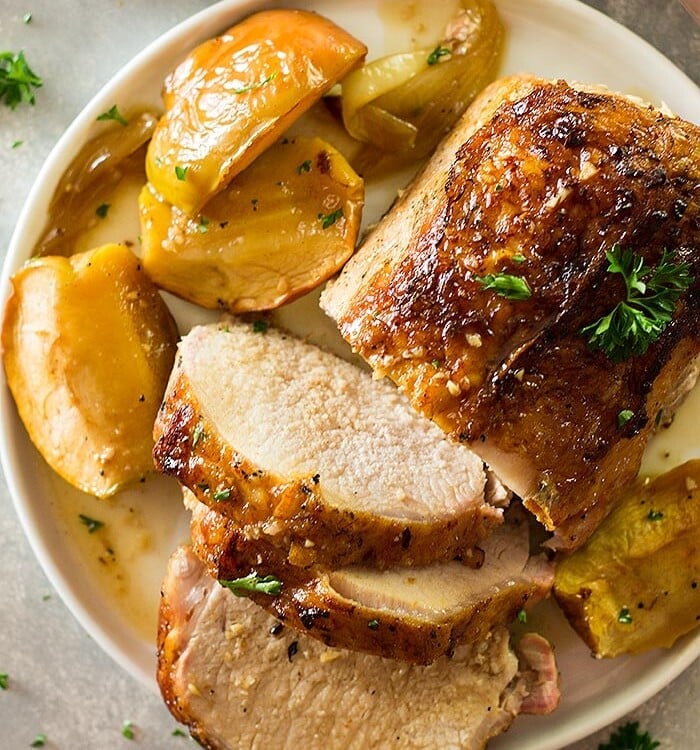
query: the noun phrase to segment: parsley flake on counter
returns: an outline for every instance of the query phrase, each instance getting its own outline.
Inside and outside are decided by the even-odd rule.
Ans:
[[[270,596],[276,596],[280,594],[282,589],[282,582],[277,578],[271,575],[262,577],[255,573],[252,573],[247,576],[231,580],[219,580],[220,585],[224,586],[237,596],[242,597],[247,596],[251,593],[263,593]]]
[[[8,673],[0,673],[0,689],[5,690],[9,689],[8,688],[9,681],[9,677]]]
[[[26,12],[22,17],[22,22],[26,25],[30,24],[33,19],[33,16],[31,12]]]
[[[97,207],[96,211],[96,215],[100,218],[106,218],[107,215],[110,208],[110,203],[102,203]]]
[[[8,51],[0,53],[0,101],[4,101],[5,105],[14,110],[19,103],[35,104],[35,98],[32,90],[41,87],[43,83],[42,79],[32,71],[27,62],[23,51],[16,53]]]
[[[179,728],[175,728],[172,732],[171,735],[175,737],[187,737],[188,735],[186,732]]]
[[[16,149],[23,145],[24,142],[21,140],[15,140],[11,145],[11,149]]]
[[[620,411],[617,416],[618,427],[622,428],[626,424],[633,418],[634,414],[632,410],[626,409]]]
[[[625,296],[609,313],[581,329],[581,335],[588,336],[589,347],[600,349],[614,362],[622,362],[632,356],[644,354],[652,343],[658,339],[672,318],[676,303],[693,281],[688,263],[672,263],[673,253],[665,250],[658,265],[654,268],[647,266],[643,258],[629,250],[623,250],[617,242],[606,254],[609,264],[606,271],[622,275],[625,285]]]
[[[652,739],[648,732],[640,733],[638,722],[628,722],[620,727],[612,733],[608,742],[603,744],[599,744],[598,750],[655,750],[661,743]]]
[[[47,738],[46,734],[42,733],[38,733],[35,738],[29,747],[35,748],[42,747],[46,744]]]
[[[451,55],[451,49],[444,47],[438,45],[429,55],[427,59],[427,64],[430,66],[437,64],[443,57]]]
[[[91,518],[83,514],[79,514],[79,518],[81,522],[87,527],[89,533],[93,533],[104,526],[104,522]]]
[[[122,115],[119,111],[117,105],[115,104],[108,110],[104,112],[97,116],[96,121],[110,121],[112,120],[117,122],[123,126],[127,126],[128,122]]]
[[[134,739],[133,723],[129,720],[123,721],[121,732],[123,737],[130,740]]]
[[[186,181],[187,173],[190,167],[184,167],[177,165],[174,168],[174,169],[177,180],[182,181]]]
[[[647,516],[648,520],[653,521],[657,521],[662,519],[664,514],[663,513],[663,512],[651,509],[648,514]]]
[[[343,209],[341,208],[329,214],[325,214],[319,213],[317,218],[321,221],[322,229],[326,229],[336,223],[339,219],[343,217]]]
[[[475,276],[476,280],[481,284],[483,288],[492,290],[498,295],[510,300],[525,300],[531,297],[531,290],[526,280],[521,277],[504,273],[488,274],[484,276]]]

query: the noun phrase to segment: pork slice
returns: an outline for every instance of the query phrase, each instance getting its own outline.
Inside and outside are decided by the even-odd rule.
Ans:
[[[697,326],[700,205],[700,128],[627,97],[596,89],[516,76],[492,84],[475,102],[429,163],[320,298],[322,306],[337,322],[342,335],[379,375],[387,375],[405,391],[414,406],[457,440],[471,446],[554,535],[553,547],[574,548],[585,541],[637,473],[645,445],[659,417],[697,375],[700,330]],[[648,267],[655,268],[668,249],[675,263],[689,263],[694,282],[676,304],[671,323],[647,351],[617,363],[591,345],[581,330],[609,313],[626,293],[621,275],[609,272],[606,255],[616,244],[643,257]],[[523,300],[501,296],[481,283],[498,274],[520,278],[532,294]],[[633,417],[620,425],[622,412]]]
[[[499,627],[478,642],[458,646],[451,658],[442,658],[428,667],[413,666],[362,654],[329,648],[280,624],[248,600],[237,598],[207,575],[205,569],[188,547],[182,547],[173,554],[162,589],[159,629],[158,682],[169,709],[178,720],[186,724],[200,743],[211,750],[254,750],[266,748],[320,750],[351,750],[396,745],[406,749],[461,748],[480,750],[494,736],[506,730],[527,700],[527,686],[532,680],[529,666],[522,675],[506,629]]]
[[[204,502],[231,518],[248,539],[266,541],[287,551],[293,563],[307,565],[319,560],[332,567],[359,562],[376,565],[415,564],[467,555],[469,549],[502,521],[503,495],[488,493],[494,504],[485,499],[486,477],[482,462],[471,450],[448,440],[439,428],[417,414],[391,384],[374,381],[370,374],[312,345],[274,329],[258,332],[249,324],[232,320],[222,324],[194,328],[180,343],[175,367],[156,421],[154,459],[161,472],[174,475]]]
[[[305,567],[292,565],[277,547],[259,542],[253,544],[236,534],[235,522],[187,494],[186,503],[192,511],[191,534],[194,552],[205,564],[210,574],[220,580],[234,580],[253,574],[263,577],[271,575],[283,583],[279,595],[252,594],[254,601],[290,626],[331,646],[345,648],[418,664],[427,664],[453,651],[458,643],[483,638],[494,628],[512,621],[521,609],[528,609],[547,595],[553,583],[553,568],[543,556],[530,557],[527,519],[522,511],[515,507],[509,510],[507,521],[480,544],[481,562],[477,569],[458,562],[443,562],[412,568],[398,566],[381,570],[357,565],[333,570],[320,565]]]

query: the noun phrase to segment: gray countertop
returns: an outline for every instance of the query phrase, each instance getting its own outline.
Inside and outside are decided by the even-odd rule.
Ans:
[[[0,671],[10,674],[9,690],[0,691],[0,749],[28,748],[38,733],[47,734],[46,748],[97,749],[130,746],[120,733],[124,720],[133,722],[136,746],[157,749],[189,746],[189,739],[171,736],[176,725],[159,698],[120,669],[81,628],[48,583],[23,534],[4,480],[0,484]],[[105,82],[148,43],[181,20],[210,4],[203,0],[0,0],[0,51],[24,49],[33,67],[45,77],[36,108],[20,107],[14,112],[0,106],[0,248],[5,252],[19,211],[41,164],[62,132]],[[684,70],[696,83],[700,83],[700,30],[675,0],[587,0],[646,39]],[[696,662],[669,686],[626,718],[639,720],[666,749],[699,747],[700,662]],[[611,731],[609,727],[572,746],[573,750],[596,747]],[[31,24],[21,22],[26,12],[32,12]],[[12,142],[22,140],[22,146],[12,149]]]

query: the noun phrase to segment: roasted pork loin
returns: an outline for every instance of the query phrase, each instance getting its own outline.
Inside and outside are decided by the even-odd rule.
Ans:
[[[416,413],[392,385],[373,380],[370,374],[316,347],[274,329],[256,333],[252,325],[232,320],[226,323],[194,328],[181,342],[171,379],[156,422],[154,458],[160,471],[174,475],[202,501],[233,520],[254,555],[256,542],[281,547],[296,566],[322,562],[331,567],[362,562],[380,567],[393,564],[415,565],[460,557],[469,562],[469,549],[501,522],[505,493],[486,491],[486,475],[482,462],[470,449],[447,439],[440,429]]]
[[[251,598],[288,625],[334,647],[341,647],[419,664],[428,664],[443,655],[451,653],[459,642],[471,642],[486,637],[493,628],[512,622],[521,609],[529,609],[548,594],[553,583],[553,568],[543,555],[531,556],[526,514],[515,506],[507,512],[507,521],[480,544],[480,565],[474,568],[455,561],[409,568],[402,566],[381,570],[355,565],[332,570],[320,565],[305,567],[292,565],[280,548],[258,541],[252,544],[239,533],[234,521],[203,504],[185,489],[185,503],[192,511],[191,534],[194,552],[205,564],[211,576],[221,580],[236,580],[253,574],[263,578],[271,575],[283,583],[279,594],[252,593]]]
[[[186,725],[203,746],[212,750],[253,750],[266,748],[320,750],[382,747],[395,744],[403,748],[483,748],[491,737],[505,730],[519,712],[549,713],[558,703],[557,675],[552,652],[545,640],[529,633],[520,640],[520,659],[510,647],[508,630],[496,627],[484,640],[458,646],[451,658],[443,658],[428,667],[411,666],[367,655],[329,648],[285,627],[249,601],[235,597],[211,578],[189,548],[181,547],[172,556],[162,588],[159,629],[158,680],[164,698],[173,715]]]
[[[321,305],[337,322],[342,335],[376,372],[394,380],[417,408],[456,440],[471,446],[554,534],[553,547],[574,548],[586,539],[637,472],[645,444],[662,414],[694,381],[700,336],[697,324],[700,217],[700,128],[629,98],[596,89],[521,77],[500,80],[485,90],[431,160],[322,295]],[[626,294],[621,275],[608,272],[607,252],[617,245],[638,255],[653,269],[668,250],[677,264],[688,263],[694,282],[676,304],[671,323],[646,352],[615,363],[580,331],[608,313]],[[532,294],[515,300],[487,288],[488,277],[502,275],[519,278]]]

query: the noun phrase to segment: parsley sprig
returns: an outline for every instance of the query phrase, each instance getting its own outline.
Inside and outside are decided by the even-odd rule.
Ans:
[[[0,53],[0,101],[4,101],[5,105],[14,110],[19,103],[35,104],[33,89],[41,87],[43,82],[41,78],[32,71],[27,62],[23,51],[16,53],[7,51]]]
[[[659,747],[660,742],[652,740],[648,732],[639,732],[639,722],[628,722],[620,727],[612,733],[608,742],[604,744],[599,744],[598,750],[654,750]]]
[[[282,589],[282,582],[277,578],[271,575],[262,577],[255,573],[252,573],[247,576],[241,578],[230,580],[219,580],[219,583],[230,590],[237,596],[242,597],[247,596],[252,593],[262,593],[272,596],[276,596],[280,594]]]
[[[676,303],[693,281],[690,271],[690,265],[686,263],[672,263],[673,253],[665,250],[658,265],[653,269],[646,264],[643,258],[629,250],[623,250],[617,242],[606,254],[609,264],[606,271],[622,275],[626,289],[625,299],[617,303],[609,313],[581,329],[580,333],[588,338],[590,347],[604,351],[613,362],[621,362],[632,356],[644,354],[652,343],[658,339],[672,318]]]
[[[492,290],[498,295],[511,300],[524,300],[530,298],[532,293],[527,281],[523,277],[502,273],[496,274],[489,274],[482,276],[477,276],[476,280],[481,284],[483,288]]]

